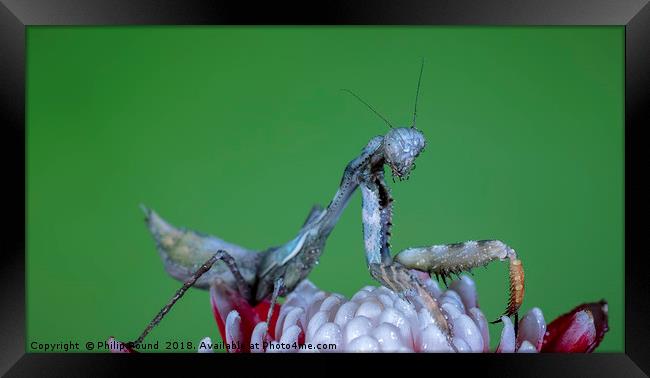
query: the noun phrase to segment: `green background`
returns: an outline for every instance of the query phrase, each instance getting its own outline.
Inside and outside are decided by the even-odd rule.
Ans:
[[[417,122],[429,142],[410,180],[392,185],[395,200],[393,251],[412,246],[480,239],[501,238],[517,250],[526,267],[527,289],[522,310],[540,306],[548,322],[581,302],[608,299],[611,329],[597,351],[623,351],[624,271],[623,219],[624,29],[620,27],[28,27],[27,36],[27,349],[31,342],[99,341],[113,335],[122,340],[134,339],[181,284],[166,275],[137,204],[144,203],[175,224],[210,233],[255,250],[281,244],[294,236],[312,203],[327,204],[334,194],[345,166],[373,136],[388,132],[385,124],[340,88],[354,89],[396,124],[410,124],[420,58],[426,57]],[[359,196],[357,192],[328,242],[327,250],[309,278],[323,289],[350,295],[371,281],[364,261]],[[198,342],[204,336],[219,340],[206,291],[191,290],[147,340]],[[475,272],[481,307],[489,319],[501,313],[507,301],[507,264],[496,263]],[[492,325],[492,346],[496,344],[502,326]]]

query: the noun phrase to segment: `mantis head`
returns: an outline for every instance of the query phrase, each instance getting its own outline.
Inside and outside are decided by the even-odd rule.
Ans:
[[[399,128],[393,128],[385,135],[383,143],[385,162],[391,168],[393,176],[400,179],[408,178],[411,171],[415,165],[415,160],[424,149],[426,145],[426,141],[422,132],[414,127],[401,127]]]
[[[417,108],[420,86],[424,64],[424,59],[422,59],[415,98],[412,127],[394,127],[391,122],[355,93],[347,89],[343,89],[364,104],[374,113],[384,121],[391,129],[384,137],[383,144],[383,154],[386,164],[391,168],[393,176],[401,180],[405,178],[408,179],[410,173],[415,167],[414,161],[424,149],[426,145],[426,140],[422,132],[416,128]]]

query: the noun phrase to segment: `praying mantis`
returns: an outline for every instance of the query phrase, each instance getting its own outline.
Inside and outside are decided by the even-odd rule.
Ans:
[[[152,210],[143,206],[147,226],[153,237],[167,274],[185,283],[132,344],[140,343],[190,287],[206,289],[217,280],[235,290],[252,305],[269,298],[272,302],[266,320],[270,319],[277,300],[293,291],[299,283],[307,277],[324,251],[327,240],[349,202],[352,195],[357,189],[361,190],[363,234],[366,261],[370,276],[414,305],[426,308],[442,332],[451,339],[453,332],[445,312],[417,272],[434,275],[445,283],[450,276],[495,261],[509,261],[510,299],[503,315],[517,317],[524,295],[524,273],[522,263],[513,248],[498,240],[486,240],[408,248],[392,256],[390,248],[393,199],[384,174],[384,166],[390,168],[394,180],[407,180],[415,166],[415,161],[427,146],[424,134],[416,128],[417,107],[424,64],[423,59],[418,80],[412,124],[406,127],[396,127],[354,92],[345,90],[365,105],[389,126],[389,133],[371,138],[358,156],[350,161],[345,168],[337,191],[327,207],[313,206],[306,219],[294,238],[282,245],[261,251],[254,251],[213,236],[173,226]]]

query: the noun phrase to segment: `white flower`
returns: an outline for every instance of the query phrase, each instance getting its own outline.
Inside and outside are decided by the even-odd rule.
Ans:
[[[215,282],[210,290],[212,307],[220,332],[229,352],[479,352],[488,352],[490,343],[487,320],[479,308],[475,283],[467,275],[453,282],[448,290],[442,291],[434,281],[421,275],[428,292],[435,297],[445,314],[453,336],[449,338],[441,331],[425,307],[419,310],[387,288],[366,286],[348,300],[343,295],[328,293],[320,290],[307,280],[303,281],[286,299],[279,311],[275,310],[269,325],[265,322],[270,303],[267,299],[253,307],[233,289]],[[540,309],[534,307],[519,321],[517,337],[509,317],[501,317],[503,325],[497,352],[592,352],[599,344],[608,330],[608,303],[602,300],[598,302],[584,303],[561,315],[547,325]],[[115,353],[137,353],[131,343],[122,343],[110,337],[108,341],[109,349]],[[198,345],[198,352],[211,352],[225,347],[224,343],[213,344],[207,336]]]
[[[280,310],[276,321],[272,319],[271,332],[267,332],[268,326],[260,315],[265,313],[249,306],[252,310],[227,308],[223,290],[212,288],[211,293],[215,315],[224,325],[226,342],[230,345],[244,346],[239,349],[255,352],[465,352],[488,352],[490,343],[487,320],[479,308],[475,283],[470,277],[463,276],[458,280],[453,281],[448,290],[442,291],[434,281],[427,277],[425,282],[428,289],[438,301],[447,316],[452,328],[453,338],[449,339],[437,326],[426,308],[418,309],[387,288],[368,286],[363,288],[348,300],[343,295],[321,291],[308,280],[304,280],[286,299]],[[519,332],[516,339],[513,325],[508,317],[502,317],[503,327],[497,352],[538,352],[541,348],[546,329],[546,325],[541,309],[533,308],[519,321]],[[209,339],[204,339],[199,351],[209,351]],[[254,325],[252,332],[243,324]],[[220,316],[227,309],[226,319]]]

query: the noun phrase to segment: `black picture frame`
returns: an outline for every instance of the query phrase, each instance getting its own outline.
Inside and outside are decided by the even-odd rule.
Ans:
[[[9,221],[2,228],[2,248],[0,303],[0,372],[12,376],[52,375],[59,376],[93,376],[114,374],[116,370],[135,372],[138,367],[162,369],[168,373],[174,368],[186,371],[191,367],[202,367],[218,373],[226,366],[242,374],[259,369],[263,373],[281,373],[286,366],[288,373],[299,374],[301,370],[336,373],[353,364],[364,369],[377,369],[383,374],[412,374],[408,368],[420,367],[436,372],[442,367],[458,372],[490,373],[501,376],[555,375],[566,376],[643,376],[650,371],[649,349],[650,329],[644,322],[650,315],[648,274],[644,272],[644,250],[637,247],[640,224],[631,220],[645,209],[645,196],[634,194],[644,189],[633,170],[641,167],[638,131],[648,124],[648,108],[650,96],[650,7],[647,0],[560,0],[542,1],[520,0],[395,1],[379,0],[371,2],[313,1],[295,4],[274,2],[216,1],[35,0],[0,0],[0,117],[3,129],[0,148],[4,171],[3,218]],[[408,355],[265,356],[161,354],[138,355],[82,354],[51,354],[25,353],[25,190],[27,184],[25,178],[25,27],[33,25],[195,25],[221,24],[378,25],[619,25],[625,28],[625,352],[584,355],[545,354],[541,355]]]

